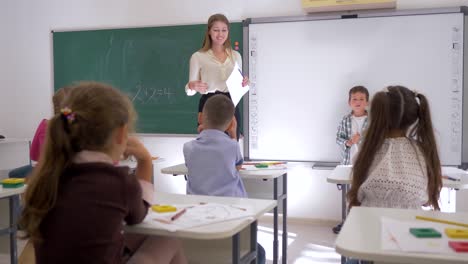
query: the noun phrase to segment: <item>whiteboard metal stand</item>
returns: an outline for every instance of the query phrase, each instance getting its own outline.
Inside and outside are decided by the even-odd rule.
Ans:
[[[282,232],[282,264],[287,264],[287,170],[271,170],[255,171],[241,170],[239,171],[241,178],[256,179],[261,179],[265,180],[269,179],[273,179],[273,199],[277,201],[277,206],[274,207],[273,212],[273,225],[274,229],[273,248],[273,263],[278,264],[279,255],[278,248],[279,250],[278,231],[278,205],[282,204],[283,221]],[[187,180],[188,170],[184,163],[172,166],[161,169],[161,173],[166,174],[170,174],[174,176],[183,175]],[[279,194],[278,181],[281,177],[283,186],[281,195]]]
[[[0,190],[0,199],[9,199],[9,209],[10,219],[8,228],[0,229],[0,235],[9,234],[10,238],[10,263],[14,264],[18,264],[17,245],[16,239],[17,231],[17,213],[19,209],[19,199],[20,194],[24,192],[26,187],[25,186],[17,188],[12,189],[8,189],[1,187]]]

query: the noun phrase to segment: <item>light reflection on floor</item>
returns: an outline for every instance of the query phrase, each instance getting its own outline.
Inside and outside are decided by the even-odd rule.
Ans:
[[[340,263],[341,259],[340,255],[336,253],[333,247],[318,244],[314,242],[304,242],[306,241],[313,240],[310,233],[306,234],[303,232],[288,232],[287,243],[288,241],[288,263],[295,264],[335,264]],[[267,263],[272,263],[273,257],[273,229],[265,226],[259,225],[257,234],[258,242],[265,248]],[[278,240],[279,244],[279,259],[281,259],[282,237],[282,233],[279,229],[279,236]],[[294,252],[299,252],[294,255],[293,256]]]

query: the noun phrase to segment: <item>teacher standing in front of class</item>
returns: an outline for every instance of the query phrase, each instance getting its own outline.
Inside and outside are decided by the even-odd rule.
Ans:
[[[231,98],[226,83],[227,80],[234,68],[235,62],[242,68],[242,59],[240,53],[232,49],[230,40],[229,29],[230,24],[227,18],[221,14],[214,14],[208,19],[207,28],[202,48],[193,54],[190,60],[189,81],[185,87],[186,92],[188,96],[192,96],[198,93],[202,94],[199,102],[198,111],[198,119],[200,124],[202,110],[206,101],[212,96],[216,94],[222,94]],[[228,131],[230,136],[238,140],[240,135],[239,126],[240,112],[237,106],[235,110],[236,127],[236,131]],[[248,85],[249,81],[247,77],[243,78],[242,86]],[[202,124],[200,125],[198,131],[203,130]]]

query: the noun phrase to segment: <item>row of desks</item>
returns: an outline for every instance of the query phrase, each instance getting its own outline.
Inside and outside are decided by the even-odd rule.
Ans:
[[[239,237],[240,231],[246,228],[250,228],[252,245],[256,245],[257,219],[266,212],[274,209],[274,263],[278,263],[278,203],[283,203],[283,234],[282,263],[287,263],[287,170],[264,170],[260,171],[241,171],[241,177],[252,179],[270,179],[274,181],[272,200],[182,195],[178,194],[155,193],[156,203],[173,204],[192,204],[196,202],[208,202],[230,204],[243,204],[253,206],[255,213],[255,217],[250,219],[233,220],[228,223],[217,224],[172,232],[142,223],[134,226],[127,226],[125,231],[130,232],[157,235],[164,235],[184,238],[207,239],[216,239],[232,237],[232,263],[249,263],[256,249],[251,246],[251,251],[244,256],[240,256]],[[381,238],[378,222],[378,217],[384,215],[404,219],[414,218],[415,214],[421,214],[421,210],[407,210],[357,207],[352,209],[336,242],[336,249],[338,253],[347,256],[376,261],[390,260],[400,263],[441,263],[436,261],[444,260],[444,263],[468,263],[467,255],[453,256],[418,254],[405,254],[388,252],[380,249],[380,243],[375,242]],[[333,183],[346,185],[350,183],[350,168],[336,167],[326,181]],[[10,198],[10,212],[14,212],[19,204],[19,194],[24,192],[24,187],[12,190],[8,189],[0,189],[0,198]],[[16,242],[16,230],[14,214],[10,213],[10,227],[2,233],[9,232],[11,245],[11,263],[17,263]],[[451,214],[438,212],[424,211],[425,215],[467,222],[468,214],[464,213]],[[162,169],[162,173],[174,175],[187,175],[187,169],[184,164],[174,166]],[[468,188],[468,178],[465,174],[458,183],[444,180],[444,186],[457,189]],[[284,186],[281,194],[278,190],[280,178]]]

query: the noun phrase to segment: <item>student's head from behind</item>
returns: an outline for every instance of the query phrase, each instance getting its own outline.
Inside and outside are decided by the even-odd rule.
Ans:
[[[229,31],[230,27],[230,24],[228,20],[225,15],[221,14],[213,14],[208,20],[207,27],[203,44],[202,50],[205,51],[209,50],[213,45],[223,45],[225,49],[230,49],[231,47]]]
[[[419,147],[424,157],[426,163],[428,176],[428,188],[429,204],[439,210],[438,202],[440,190],[442,185],[441,178],[441,167],[434,133],[431,118],[429,104],[427,99],[423,94],[409,90],[408,88],[401,86],[389,86],[383,91],[376,93],[372,99],[369,118],[369,126],[367,130],[361,147],[353,168],[353,178],[352,187],[348,195],[351,205],[357,205],[357,191],[367,177],[369,167],[376,153],[381,147],[385,139],[391,137],[408,137],[415,140],[417,147]]]
[[[52,100],[53,101],[54,115],[60,113],[60,109],[62,108],[62,104],[70,92],[72,88],[72,86],[66,86],[57,90],[54,94]]]
[[[25,230],[27,235],[35,239],[40,239],[39,228],[40,221],[55,204],[58,190],[58,184],[64,170],[72,164],[74,158],[78,152],[85,150],[103,152],[114,160],[122,154],[126,147],[128,131],[133,125],[135,118],[135,113],[129,98],[111,86],[94,82],[83,82],[73,87],[63,103],[63,108],[49,120],[48,125],[47,137],[43,153],[36,169],[33,173],[25,198],[25,208],[22,215],[21,225]]]
[[[217,129],[222,131],[226,131],[233,123],[235,108],[232,102],[228,97],[224,95],[219,94],[211,97],[207,100],[204,106],[202,116],[202,122],[205,129]]]
[[[363,115],[365,114],[367,105],[368,105],[369,99],[369,93],[367,89],[363,86],[354,86],[349,90],[349,94],[348,103],[352,110],[354,115],[359,115],[357,116]]]

